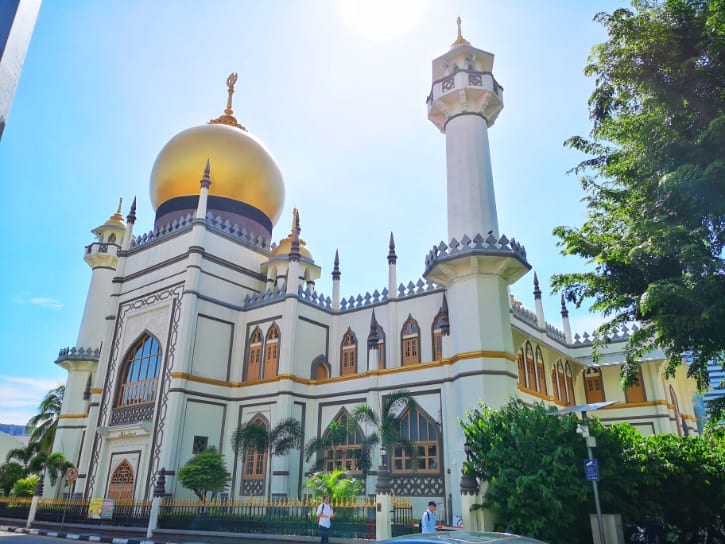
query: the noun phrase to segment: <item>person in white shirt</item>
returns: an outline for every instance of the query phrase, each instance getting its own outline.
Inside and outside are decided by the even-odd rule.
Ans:
[[[436,502],[432,500],[428,502],[428,507],[423,514],[421,520],[421,533],[434,533],[437,531],[436,526],[436,514],[435,514],[437,506]]]
[[[323,497],[323,502],[317,507],[317,517],[321,539],[321,544],[328,544],[329,534],[331,526],[331,519],[334,518],[334,512],[330,502],[330,497],[327,495]]]

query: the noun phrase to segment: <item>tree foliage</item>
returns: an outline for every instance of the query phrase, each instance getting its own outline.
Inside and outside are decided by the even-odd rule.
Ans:
[[[218,493],[227,490],[231,476],[226,467],[223,454],[212,446],[201,452],[196,454],[182,467],[178,470],[177,475],[182,485],[188,489],[192,490],[201,501],[205,501],[210,493],[212,498]]]
[[[32,417],[28,422],[28,426],[31,433],[30,441],[38,444],[40,451],[46,454],[51,453],[58,423],[58,418],[60,414],[63,398],[65,391],[65,386],[61,385],[47,393],[39,405],[39,413]]]
[[[545,541],[589,544],[591,540],[589,516],[594,510],[592,484],[584,479],[583,463],[587,455],[584,439],[576,432],[579,420],[575,415],[558,416],[540,405],[529,407],[519,400],[512,400],[497,412],[482,405],[467,414],[463,422],[464,436],[473,449],[464,471],[489,484],[484,506],[496,512],[497,528],[536,537]],[[718,543],[725,507],[725,442],[719,434],[682,438],[672,435],[643,436],[628,423],[605,428],[597,419],[589,419],[590,434],[597,439],[595,451],[600,473],[599,492],[603,513],[621,513],[625,522],[636,522],[646,516],[662,516],[667,524],[669,532],[679,543],[700,542],[703,534],[709,534],[709,542]]]
[[[16,497],[33,497],[35,490],[37,484],[39,480],[39,476],[35,475],[32,475],[25,478],[21,478],[16,481],[13,486],[12,491],[12,495]]]
[[[319,499],[329,495],[332,502],[339,503],[353,498],[360,494],[363,488],[363,482],[354,478],[350,478],[344,470],[338,469],[331,472],[317,472],[312,474],[309,479],[305,482],[304,486],[312,490],[315,499]]]
[[[0,490],[4,496],[8,496],[13,488],[14,484],[21,478],[25,477],[26,473],[22,465],[15,462],[10,462],[0,465]]]
[[[608,30],[608,40],[594,48],[585,74],[596,77],[596,87],[588,103],[593,126],[589,138],[573,137],[566,144],[590,156],[575,168],[586,194],[587,217],[581,228],[559,227],[554,230],[564,254],[579,255],[591,264],[589,271],[554,276],[553,287],[563,290],[567,299],[579,305],[586,299],[594,300],[590,308],[602,312],[609,321],[596,331],[600,340],[623,324],[639,324],[641,329],[630,337],[623,377],[628,384],[636,381],[637,361],[646,351],[661,348],[670,360],[666,370],[671,375],[681,362],[681,354],[692,351],[693,361],[688,370],[702,389],[708,385],[707,360],[721,361],[725,340],[725,269],[722,252],[725,241],[725,20],[723,0],[632,0],[632,9],[618,9],[611,14],[601,13],[594,18]]]

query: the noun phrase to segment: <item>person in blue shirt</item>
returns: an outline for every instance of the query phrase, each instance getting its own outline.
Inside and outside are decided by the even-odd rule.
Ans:
[[[421,520],[421,533],[432,533],[436,532],[436,514],[435,514],[437,506],[436,502],[432,500],[428,502],[428,507],[423,514]]]

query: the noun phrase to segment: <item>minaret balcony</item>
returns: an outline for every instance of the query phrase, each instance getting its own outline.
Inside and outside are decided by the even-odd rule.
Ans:
[[[498,115],[503,108],[503,89],[498,83],[491,72],[460,69],[433,82],[431,91],[427,98],[428,111],[429,119],[444,133],[446,124],[451,117],[465,113],[472,113],[480,115],[485,118],[489,127],[493,125]]]
[[[84,260],[93,268],[100,266],[110,267],[116,269],[118,258],[118,251],[120,250],[120,246],[114,243],[107,243],[95,242],[86,246],[85,251]]]

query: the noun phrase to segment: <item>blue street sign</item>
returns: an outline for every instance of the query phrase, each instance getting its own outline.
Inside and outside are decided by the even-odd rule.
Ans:
[[[597,481],[600,479],[599,476],[598,464],[596,459],[584,459],[584,469],[585,479],[589,481]]]

